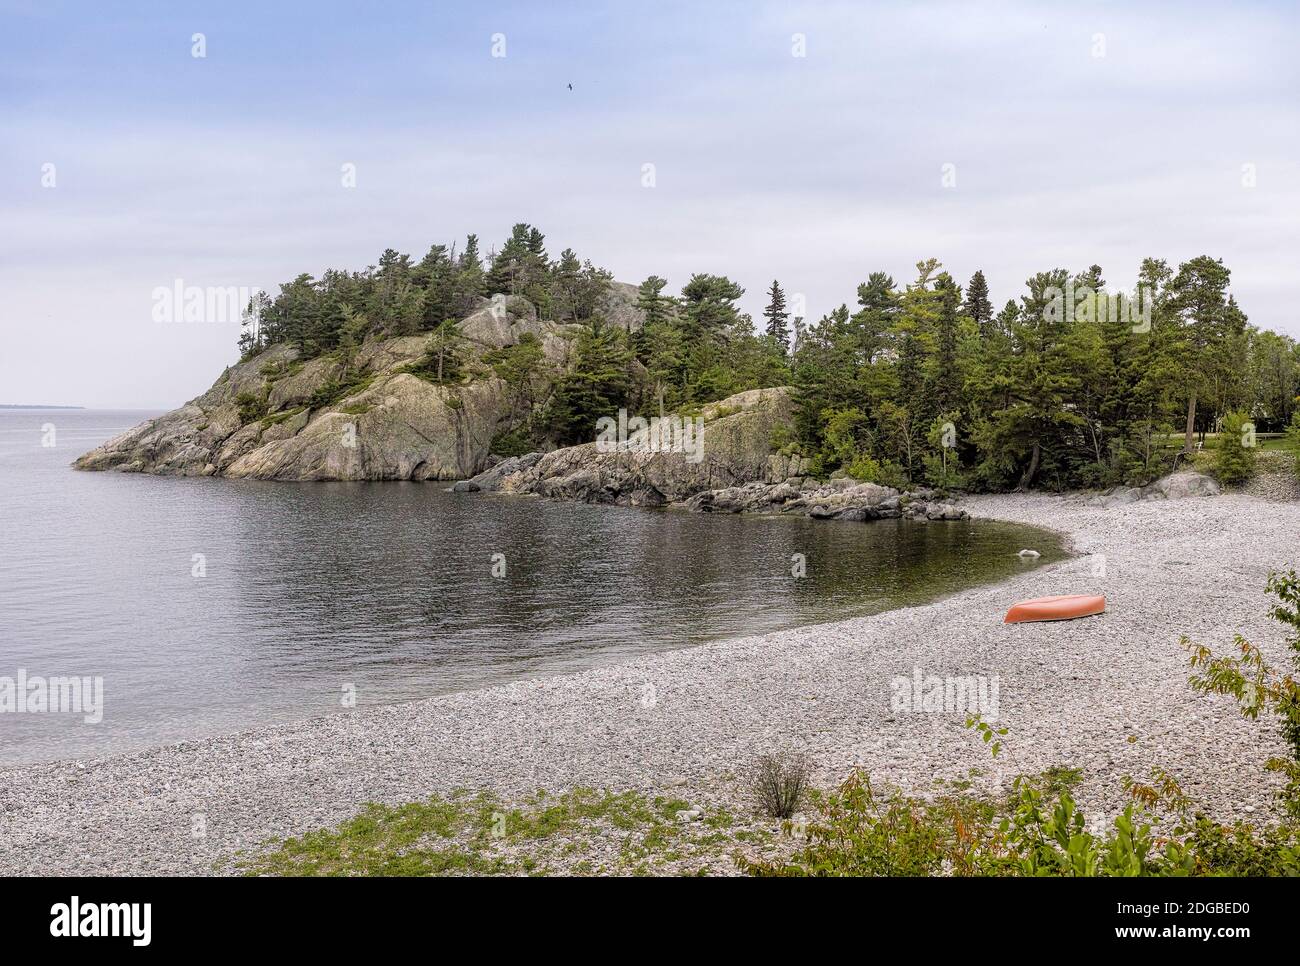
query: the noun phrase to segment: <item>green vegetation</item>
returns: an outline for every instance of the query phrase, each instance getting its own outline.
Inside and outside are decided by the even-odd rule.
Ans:
[[[772,839],[769,832],[738,826],[730,814],[720,810],[704,821],[678,822],[677,813],[690,807],[683,800],[649,797],[632,792],[614,793],[579,787],[556,796],[540,791],[518,803],[503,803],[493,795],[460,793],[396,807],[372,804],[336,829],[315,831],[280,843],[260,855],[235,862],[236,869],[250,875],[311,876],[361,875],[408,876],[441,875],[646,874],[661,872],[688,874],[725,870],[730,863],[730,850],[737,842]]]
[[[354,372],[350,377],[342,380],[330,379],[320,386],[307,401],[306,408],[314,410],[331,406],[344,399],[362,392],[374,382],[374,376]]]
[[[271,415],[263,417],[261,421],[264,428],[268,428],[282,423],[305,411],[305,407],[298,407],[277,412]]]
[[[1300,410],[1292,416],[1291,422],[1287,426],[1285,438],[1285,446],[1295,455],[1295,468],[1297,475],[1300,475]]]
[[[461,320],[477,308],[480,299],[492,292],[523,296],[535,305],[541,318],[559,321],[584,321],[592,318],[609,284],[610,274],[578,259],[569,249],[555,262],[548,261],[543,234],[531,226],[518,223],[500,251],[483,260],[476,235],[469,235],[460,254],[451,246],[435,244],[419,262],[390,248],[363,272],[328,269],[317,279],[305,273],[282,285],[275,299],[261,292],[247,308],[240,347],[246,358],[277,342],[295,345],[305,360],[337,349],[352,350],[370,335],[392,336],[413,335],[438,329],[447,319]]]
[[[1223,483],[1240,484],[1250,478],[1255,468],[1255,441],[1252,426],[1243,412],[1233,411],[1223,418],[1215,452],[1214,472]]]
[[[1300,682],[1300,578],[1291,571],[1271,576],[1267,589],[1279,599],[1271,614],[1289,628],[1295,674],[1284,673],[1270,666],[1256,647],[1238,636],[1235,643],[1240,656],[1216,656],[1207,648],[1182,639],[1195,670],[1190,685],[1198,692],[1233,697],[1245,717],[1255,720],[1265,710],[1278,720],[1290,756],[1269,760],[1267,769],[1284,774],[1287,783],[1278,797],[1285,819],[1261,828],[1241,821],[1223,825],[1195,808],[1172,774],[1153,767],[1149,784],[1124,779],[1129,802],[1104,834],[1092,833],[1069,790],[1082,777],[1078,769],[1055,769],[1035,778],[1019,777],[1005,802],[959,789],[931,799],[878,793],[865,772],[855,771],[835,793],[815,796],[816,819],[806,824],[785,823],[787,833],[801,832],[807,844],[787,859],[736,861],[745,872],[760,876],[846,875],[1079,876],[1300,875]],[[968,722],[997,756],[1007,731],[972,717]]]
[[[1112,290],[1097,265],[1075,274],[1059,267],[1028,278],[1025,293],[995,312],[982,271],[962,287],[932,258],[917,264],[917,277],[901,287],[885,272],[872,272],[857,289],[856,308],[844,304],[811,325],[792,313],[779,280],[769,286],[759,328],[736,304],[746,290],[727,277],[697,272],[674,296],[661,276],[650,276],[639,286],[636,301],[646,321],[632,333],[605,318],[610,275],[567,250],[551,261],[540,230],[518,223],[499,250],[483,257],[472,234],[462,250],[435,244],[420,262],[390,249],[363,272],[328,271],[318,280],[304,273],[251,306],[241,345],[249,355],[273,343],[293,343],[303,358],[337,352],[347,374],[357,348],[366,337],[430,333],[430,351],[409,371],[437,384],[459,383],[491,374],[505,380],[513,394],[515,431],[501,442],[513,450],[545,448],[590,440],[597,420],[622,408],[642,416],[688,411],[740,391],[787,384],[797,388],[797,430],[779,448],[808,458],[813,476],[836,472],[892,485],[927,484],[945,489],[1073,488],[1146,483],[1195,458],[1199,445],[1216,440],[1228,415],[1250,421],[1261,438],[1283,433],[1299,413],[1300,350],[1291,338],[1252,327],[1229,292],[1230,273],[1220,260],[1201,255],[1173,268],[1160,259],[1143,260],[1135,294]],[[471,362],[456,326],[493,292],[530,301],[542,320],[576,324],[572,357],[560,373],[533,336]],[[1250,453],[1224,455],[1221,473],[1237,481],[1250,471]],[[514,314],[522,302],[507,298],[506,310]]]
[[[237,412],[242,426],[261,419],[268,413],[268,401],[266,393],[258,394],[245,391],[239,393],[236,397]]]
[[[436,326],[430,336],[423,357],[406,367],[405,371],[438,385],[460,382],[465,374],[465,360],[462,354],[463,337],[455,320],[448,319]]]

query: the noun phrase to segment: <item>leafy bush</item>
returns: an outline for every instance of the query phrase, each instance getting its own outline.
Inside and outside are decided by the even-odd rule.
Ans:
[[[1300,580],[1294,570],[1270,575],[1267,588],[1280,602],[1270,610],[1270,616],[1292,629],[1287,645],[1292,652],[1293,674],[1279,671],[1268,663],[1259,649],[1238,634],[1233,641],[1241,656],[1215,656],[1210,649],[1182,637],[1181,642],[1191,655],[1191,665],[1199,671],[1190,681],[1197,692],[1229,696],[1237,701],[1242,715],[1256,721],[1262,710],[1268,710],[1278,719],[1283,738],[1290,750],[1290,759],[1272,758],[1265,767],[1286,776],[1287,782],[1281,794],[1282,805],[1293,820],[1300,821],[1300,684],[1296,681],[1300,672]]]
[[[879,481],[881,470],[879,462],[864,453],[859,453],[843,468],[847,475],[858,481],[875,483]]]
[[[928,800],[895,792],[881,798],[866,773],[856,769],[834,794],[817,798],[819,818],[805,828],[808,845],[786,860],[752,861],[739,856],[737,863],[742,870],[755,876],[1149,876],[1190,874],[1197,865],[1186,845],[1154,835],[1152,816],[1140,802],[1129,802],[1105,836],[1087,832],[1085,818],[1067,789],[1044,778],[1017,778],[1009,801],[1001,805],[987,798],[958,793]]]
[[[256,394],[245,391],[238,394],[235,401],[239,418],[242,426],[261,419],[268,413],[268,400],[265,394]]]
[[[459,324],[452,320],[446,320],[435,328],[426,343],[424,354],[418,359],[401,370],[438,385],[459,382],[466,374],[466,358],[463,351],[464,336],[460,333]]]
[[[776,422],[772,427],[769,436],[769,448],[772,453],[788,457],[797,455],[801,455],[801,447],[795,435],[787,424],[782,422]]]
[[[774,755],[762,755],[755,764],[750,777],[752,794],[760,811],[772,818],[788,819],[797,811],[808,785],[809,767],[806,759],[798,755],[781,753]]]
[[[1240,484],[1249,479],[1255,471],[1256,454],[1253,445],[1248,446],[1245,439],[1248,422],[1247,415],[1237,410],[1224,416],[1218,436],[1218,445],[1214,462],[1215,472],[1220,481],[1229,484]]]
[[[1289,445],[1295,456],[1295,468],[1297,475],[1300,475],[1300,409],[1293,414],[1291,421],[1287,427],[1286,432],[1286,436]]]
[[[889,460],[881,462],[876,482],[881,485],[904,491],[910,486],[905,469],[896,462]]]
[[[485,352],[481,361],[487,366],[513,390],[518,391],[524,389],[533,378],[543,372],[547,361],[541,343],[533,333],[523,333],[517,343]]]

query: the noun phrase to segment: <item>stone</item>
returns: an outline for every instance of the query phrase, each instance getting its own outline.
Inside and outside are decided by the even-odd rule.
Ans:
[[[1220,495],[1221,489],[1217,481],[1206,475],[1195,471],[1185,470],[1167,476],[1154,482],[1142,490],[1143,499],[1181,499],[1193,497],[1214,496]]]
[[[705,491],[714,491],[710,498],[692,503],[690,508],[708,512],[736,512],[769,507],[771,487],[767,483],[772,431],[778,426],[791,427],[794,413],[791,388],[780,387],[742,392],[702,408],[700,415],[704,421],[702,458],[695,460],[690,453],[665,451],[599,450],[595,441],[542,454],[524,469],[500,476],[500,491],[516,493],[533,492],[583,501],[652,504],[685,502]],[[795,495],[789,490],[782,490],[785,499]]]

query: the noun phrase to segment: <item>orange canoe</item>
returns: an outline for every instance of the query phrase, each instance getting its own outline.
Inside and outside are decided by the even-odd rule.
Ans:
[[[1005,623],[1066,620],[1099,614],[1105,610],[1105,600],[1104,596],[1084,595],[1067,595],[1047,597],[1018,602],[1009,609],[1004,620]]]

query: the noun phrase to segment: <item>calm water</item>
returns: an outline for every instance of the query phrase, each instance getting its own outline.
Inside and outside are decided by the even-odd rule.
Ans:
[[[1053,538],[1030,528],[990,523],[821,523],[805,519],[703,515],[444,492],[444,484],[366,483],[292,484],[75,472],[68,465],[78,455],[150,415],[132,411],[0,411],[0,674],[103,676],[105,713],[97,725],[70,714],[0,714],[0,763],[92,756],[340,709],[344,685],[355,685],[357,704],[392,702],[616,661],[630,655],[878,611],[932,598],[1025,568],[1014,552],[1027,545],[1043,550],[1042,564],[1063,556]],[[806,554],[808,577],[791,578],[792,554]],[[493,554],[504,554],[506,577],[492,577]],[[43,425],[54,424],[56,446],[42,447]],[[193,577],[195,554],[202,554],[207,576]]]

